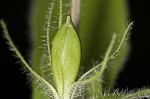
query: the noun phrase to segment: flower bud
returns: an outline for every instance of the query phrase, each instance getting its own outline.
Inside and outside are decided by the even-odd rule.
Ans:
[[[62,26],[57,33],[53,40],[51,56],[52,58],[52,68],[54,76],[56,87],[56,88],[58,92],[59,96],[62,96],[70,85],[74,82],[75,82],[78,72],[80,64],[81,56],[81,50],[80,41],[76,31],[73,25],[70,15],[68,15],[67,18],[66,23],[62,25]]]

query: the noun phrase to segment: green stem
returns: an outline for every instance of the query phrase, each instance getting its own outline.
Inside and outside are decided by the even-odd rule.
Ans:
[[[121,39],[121,40],[118,47],[115,51],[111,56],[110,58],[114,57],[115,56],[118,51],[119,53],[119,51],[121,48],[128,33],[132,27],[133,23],[132,21],[127,27],[127,28],[124,33],[122,38]]]
[[[59,30],[62,25],[62,0],[60,0],[59,3],[60,3],[59,10]]]
[[[47,34],[47,47],[49,60],[49,64],[51,65],[51,58],[50,49],[51,51],[50,46],[50,36],[49,38],[50,31],[50,27],[51,15],[53,10],[54,2],[56,0],[53,0],[51,4],[51,8],[50,9],[48,17],[49,15],[47,23],[47,30],[46,28]]]

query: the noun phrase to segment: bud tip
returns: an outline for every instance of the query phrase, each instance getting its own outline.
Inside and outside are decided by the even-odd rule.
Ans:
[[[69,10],[68,12],[68,16],[70,16],[71,15]]]

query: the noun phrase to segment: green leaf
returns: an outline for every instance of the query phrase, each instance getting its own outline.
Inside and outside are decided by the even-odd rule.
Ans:
[[[59,96],[61,96],[62,97],[65,92],[71,84],[75,82],[76,77],[77,77],[80,64],[81,52],[80,40],[79,39],[77,34],[75,30],[71,19],[70,16],[68,16],[66,21],[63,25],[59,30],[53,40],[52,47],[52,67],[54,75],[56,86],[57,92],[58,90]]]

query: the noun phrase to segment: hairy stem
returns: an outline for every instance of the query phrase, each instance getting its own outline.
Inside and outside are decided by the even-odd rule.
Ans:
[[[50,46],[50,40],[49,36],[50,32],[50,24],[52,11],[54,5],[54,1],[56,0],[53,0],[51,4],[51,6],[48,17],[47,26],[47,30],[46,28],[47,34],[47,47],[48,51],[49,63],[51,66],[51,58],[50,49],[51,51]]]
[[[106,53],[103,61],[101,61],[103,62],[99,64],[90,70],[85,74],[82,76],[81,77],[79,80],[83,80],[83,78],[84,78],[89,74],[94,71],[94,70],[100,66],[101,66],[101,67],[100,71],[93,76],[86,80],[84,80],[84,82],[88,82],[92,81],[98,77],[102,75],[105,69],[110,56],[110,54],[111,52],[116,39],[116,34],[113,34],[113,36],[110,44]]]
[[[146,89],[146,90],[139,91],[131,94],[129,94],[121,99],[125,99],[138,98],[142,98],[142,99],[147,97],[148,99],[150,96],[150,89]]]
[[[121,40],[118,47],[114,53],[112,54],[110,58],[114,57],[116,54],[117,53],[118,53],[122,46],[126,37],[128,33],[131,29],[133,24],[133,22],[131,22],[127,27],[127,28],[124,33],[122,38],[121,39]]]
[[[8,31],[6,27],[6,25],[2,19],[0,22],[1,26],[2,24],[3,31],[5,35],[5,36],[8,41],[10,45],[10,48],[11,46],[13,50],[18,57],[25,66],[30,73],[37,79],[41,81],[44,85],[48,86],[48,87],[52,92],[55,98],[55,99],[59,99],[59,98],[56,91],[52,85],[50,84],[44,79],[31,69],[29,65],[22,56],[21,54],[16,47],[13,42],[9,35]]]
[[[63,4],[62,0],[60,0],[59,3],[60,3],[59,10],[59,29],[62,25],[62,2]]]

